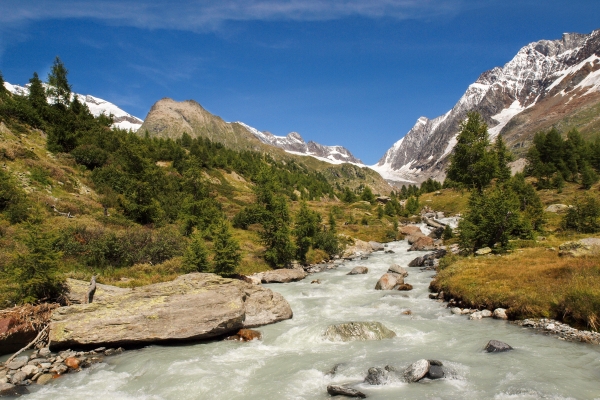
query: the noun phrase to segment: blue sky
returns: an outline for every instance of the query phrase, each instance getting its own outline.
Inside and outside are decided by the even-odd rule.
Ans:
[[[517,0],[218,0],[177,1],[105,0],[1,0],[0,5],[0,68],[7,82],[25,84],[35,70],[44,79],[55,56],[59,55],[69,70],[69,79],[75,92],[100,96],[142,119],[157,100],[166,96],[179,100],[194,99],[211,112],[229,121],[240,121],[281,136],[296,130],[308,141],[343,145],[368,164],[374,164],[393,143],[406,134],[421,115],[433,118],[450,109],[470,84],[484,71],[507,63],[523,45],[542,39],[558,39],[563,32],[588,33],[600,27],[600,0],[545,1]]]

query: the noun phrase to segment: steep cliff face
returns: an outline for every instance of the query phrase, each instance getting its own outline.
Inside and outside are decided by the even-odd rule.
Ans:
[[[421,117],[405,137],[393,145],[373,168],[388,180],[421,182],[431,177],[443,181],[448,158],[455,144],[460,125],[469,111],[476,111],[481,114],[488,125],[491,139],[500,133],[517,153],[528,146],[535,132],[553,126],[565,128],[576,127],[584,131],[595,129],[600,123],[600,115],[594,112],[600,106],[600,29],[589,34],[564,34],[560,40],[535,42],[523,47],[511,61],[501,68],[497,67],[483,73],[468,89],[452,109],[445,114],[432,120]]]

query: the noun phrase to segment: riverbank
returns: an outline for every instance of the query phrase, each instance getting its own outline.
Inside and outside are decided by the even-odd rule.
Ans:
[[[578,257],[567,257],[559,256],[558,248],[549,245],[542,247],[534,247],[518,249],[511,254],[476,257],[448,257],[441,262],[439,272],[430,285],[432,291],[444,293],[445,300],[450,301],[463,308],[488,309],[505,308],[510,319],[519,320],[530,318],[550,318],[570,325],[575,328],[597,330],[600,326],[600,254]]]

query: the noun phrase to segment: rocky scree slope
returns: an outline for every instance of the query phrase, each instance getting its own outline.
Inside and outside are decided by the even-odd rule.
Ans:
[[[421,117],[410,131],[390,148],[373,168],[388,180],[421,182],[431,177],[440,181],[445,178],[445,168],[455,144],[460,125],[469,111],[479,112],[488,125],[491,140],[500,133],[511,149],[518,154],[523,154],[536,132],[555,126],[563,131],[573,128],[579,129],[585,136],[600,128],[600,29],[588,34],[566,33],[558,40],[543,40],[529,44],[521,49],[513,59],[501,68],[497,67],[485,72],[471,85],[452,109],[443,115],[433,119]]]
[[[100,98],[89,95],[76,94],[74,93],[72,97],[77,96],[79,101],[83,104],[87,105],[90,111],[94,116],[98,116],[102,114],[108,115],[112,115],[114,121],[113,126],[121,129],[130,130],[135,132],[139,129],[143,122],[142,120],[126,112],[114,104]],[[4,85],[7,90],[12,93],[18,95],[27,96],[29,93],[29,84],[25,85],[26,86],[15,85],[5,82]]]

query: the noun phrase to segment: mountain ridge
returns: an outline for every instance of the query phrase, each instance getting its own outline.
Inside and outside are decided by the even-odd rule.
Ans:
[[[567,117],[585,107],[593,107],[600,103],[600,50],[600,29],[589,34],[567,33],[557,40],[541,40],[522,47],[516,55],[502,67],[495,67],[481,74],[475,82],[471,84],[453,108],[446,113],[433,119],[421,117],[409,132],[392,146],[376,164],[371,167],[390,181],[421,182],[431,177],[440,181],[444,179],[448,156],[454,147],[461,122],[469,111],[478,111],[488,125],[491,138],[501,133],[512,150],[527,148],[536,130],[547,129],[558,124]],[[528,116],[539,118],[542,123],[533,124],[529,117],[520,123],[518,117]],[[600,117],[591,116],[591,124],[596,127]],[[567,103],[574,100],[578,107],[569,107]],[[552,115],[544,115],[544,111],[552,111]],[[570,127],[579,127],[583,124],[575,123]]]

